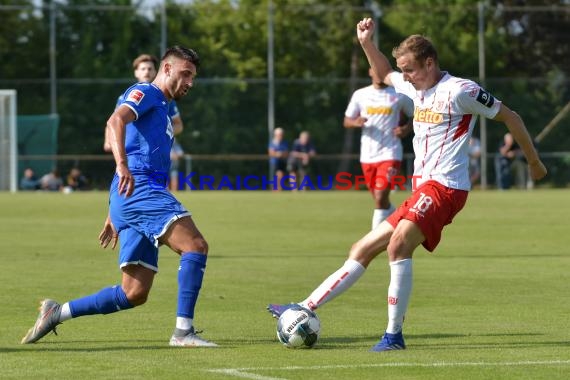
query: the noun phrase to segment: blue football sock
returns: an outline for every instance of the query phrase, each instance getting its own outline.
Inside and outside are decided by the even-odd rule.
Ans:
[[[194,318],[194,310],[202,283],[207,260],[207,256],[199,253],[190,252],[181,255],[180,264],[178,275],[178,282],[179,283],[177,317]]]
[[[101,314],[107,314],[116,312],[122,310],[133,308],[133,305],[130,304],[125,293],[122,289],[120,285],[116,285],[116,286],[105,288],[94,294],[85,297],[70,301],[69,304],[71,312],[73,318],[86,315]]]

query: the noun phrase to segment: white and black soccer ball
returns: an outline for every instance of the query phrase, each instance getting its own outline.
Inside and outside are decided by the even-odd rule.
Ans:
[[[320,321],[316,313],[300,306],[294,306],[282,313],[277,324],[277,336],[280,342],[289,348],[311,348],[316,344],[319,337],[320,329]]]

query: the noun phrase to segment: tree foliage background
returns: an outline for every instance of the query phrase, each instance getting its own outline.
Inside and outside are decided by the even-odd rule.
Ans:
[[[194,90],[179,103],[186,129],[179,139],[187,151],[196,154],[238,153],[264,154],[267,146],[267,68],[268,0],[195,0],[185,4],[166,0],[168,45],[181,44],[198,50],[203,62]],[[355,23],[364,16],[372,16],[368,0],[274,0],[276,102],[275,107],[276,125],[284,127],[291,142],[301,130],[310,130],[320,153],[340,153],[345,149],[358,152],[358,135],[346,146],[346,134],[342,127],[342,119],[347,102],[354,88],[368,84],[366,60],[355,39]],[[58,139],[59,154],[101,154],[104,123],[112,111],[117,97],[133,81],[131,60],[143,51],[160,56],[160,8],[144,8],[129,0],[69,0],[56,3],[57,85],[57,110],[61,120]],[[511,1],[485,1],[486,86],[493,94],[521,114],[533,136],[570,100],[570,7],[567,0]],[[420,33],[429,36],[437,46],[442,67],[453,74],[478,80],[477,4],[468,0],[412,0],[401,2],[377,1],[382,14],[379,20],[379,42],[381,50],[391,59],[391,49],[409,34]],[[18,109],[20,114],[45,114],[50,112],[49,81],[49,25],[51,1],[38,2],[31,0],[0,0],[0,87],[18,89]],[[559,126],[540,145],[544,151],[567,151],[570,143],[569,129]],[[505,130],[491,121],[489,128],[489,151],[494,152]]]

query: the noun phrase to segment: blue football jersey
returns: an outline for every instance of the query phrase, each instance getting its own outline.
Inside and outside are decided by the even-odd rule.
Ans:
[[[169,117],[172,118],[176,116],[180,116],[180,113],[176,103],[173,99],[169,102],[168,113]],[[124,102],[124,94],[121,94],[118,98],[116,104],[116,108]]]
[[[173,140],[173,129],[169,115],[169,102],[158,87],[150,83],[138,83],[127,89],[123,95],[123,102],[117,105],[127,105],[135,114],[137,119],[127,125],[125,143],[129,170],[144,170],[157,171],[165,173],[169,171],[170,165],[170,152]]]

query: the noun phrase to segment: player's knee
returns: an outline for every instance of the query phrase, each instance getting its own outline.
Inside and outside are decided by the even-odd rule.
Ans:
[[[408,249],[403,234],[395,233],[390,240],[387,249],[388,256],[390,261],[394,261],[399,260],[406,258]]]
[[[359,242],[354,243],[351,248],[349,254],[349,259],[357,261],[365,267],[367,267],[370,263],[373,257],[371,257],[367,253],[364,246],[361,242],[362,241],[357,241]]]
[[[172,247],[179,255],[190,252],[195,253],[200,253],[206,255],[208,254],[208,249],[209,249],[207,241],[203,237],[195,237],[187,241],[183,244],[176,248]]]
[[[201,253],[207,256],[209,247],[207,241],[202,237],[197,237],[199,238],[194,238],[192,242],[193,249],[191,251]]]
[[[147,301],[150,289],[148,289],[141,287],[137,287],[135,288],[129,289],[125,292],[128,300],[131,305],[135,306],[139,306],[143,304]]]

